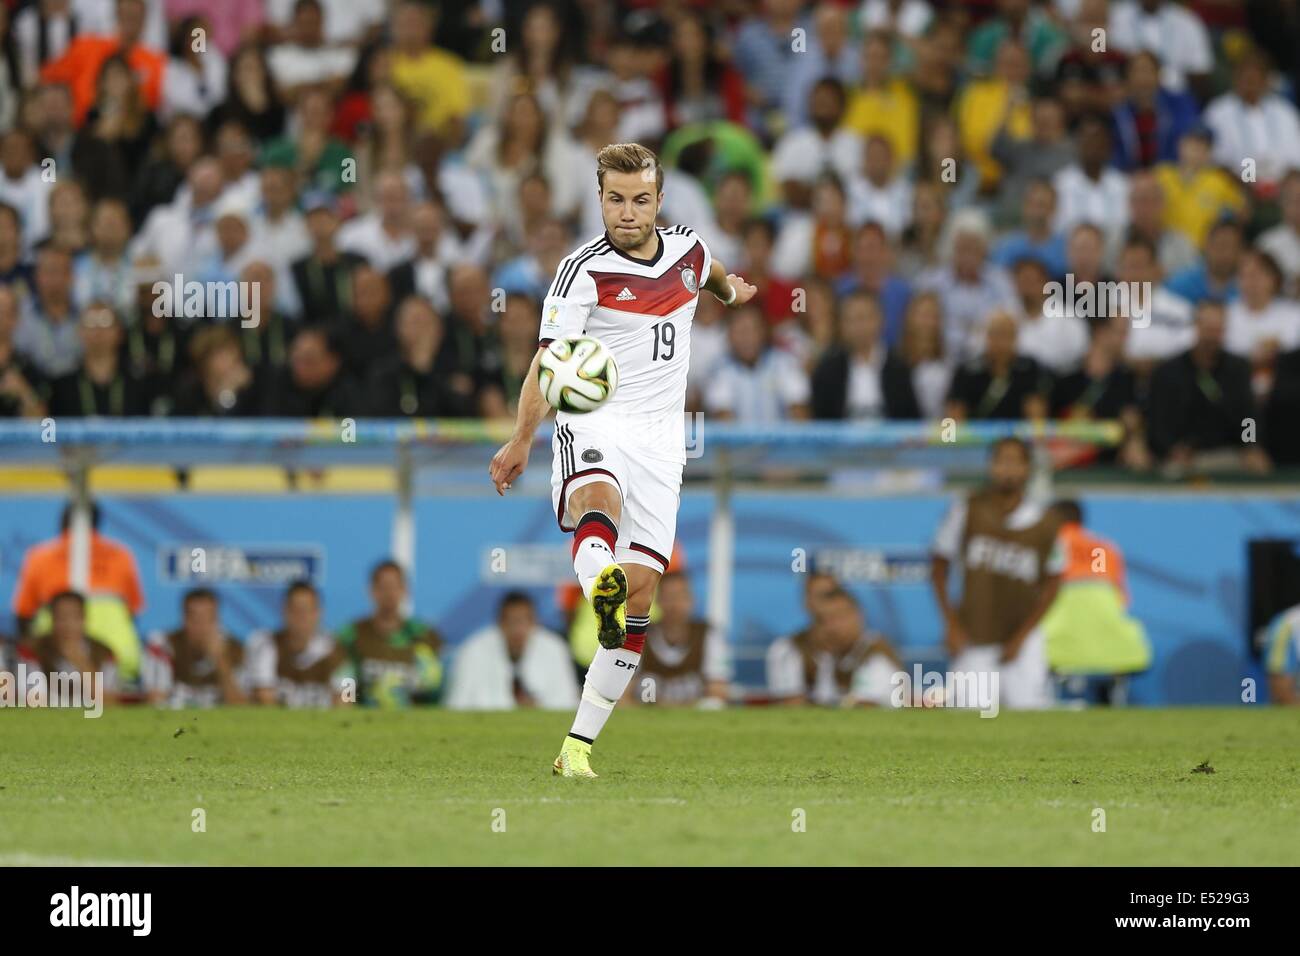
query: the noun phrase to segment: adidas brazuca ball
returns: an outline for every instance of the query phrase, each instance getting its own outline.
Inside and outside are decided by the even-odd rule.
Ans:
[[[599,340],[589,337],[572,337],[553,340],[542,353],[539,363],[538,382],[543,396],[550,405],[560,411],[571,413],[587,413],[596,409],[613,395],[617,387],[618,375],[616,363],[612,355]]]

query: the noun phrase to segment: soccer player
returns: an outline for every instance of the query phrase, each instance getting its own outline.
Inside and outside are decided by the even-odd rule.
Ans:
[[[1056,516],[1048,512],[1044,504],[1025,493],[1031,470],[1031,448],[1017,437],[999,439],[991,448],[990,485],[953,504],[939,529],[933,546],[932,587],[947,630],[945,640],[950,657],[950,671],[999,674],[1000,706],[1031,709],[1049,706],[1051,694],[1041,621],[1060,588],[1060,568],[1051,561],[1058,525]],[[949,596],[949,569],[959,563],[963,572],[962,597],[955,607]]]
[[[587,414],[558,413],[553,437],[552,497],[561,531],[573,531],[574,572],[598,618],[599,650],[589,667],[575,721],[553,766],[554,774],[570,777],[595,777],[589,763],[590,748],[637,668],[657,584],[672,551],[685,451],[684,415],[692,321],[701,289],[738,308],[755,296],[756,288],[726,271],[696,234],[687,226],[656,226],[663,198],[663,172],[654,153],[637,143],[606,145],[597,156],[597,183],[605,232],[563,259],[543,302],[539,348],[522,386],[514,435],[493,457],[489,476],[502,495],[526,468],[536,429],[548,410],[537,380],[540,350],[557,338],[587,335],[600,339],[618,363],[620,385],[599,409]]]
[[[320,597],[308,582],[300,581],[289,585],[282,604],[282,627],[277,630],[257,630],[248,637],[246,653],[246,677],[254,703],[292,708],[328,708],[342,699],[342,683],[346,675],[347,653],[321,625]]]
[[[143,689],[148,700],[152,703],[177,709],[191,706],[210,708],[222,704],[241,704],[246,702],[243,643],[225,630],[220,621],[220,602],[215,592],[206,588],[196,588],[186,592],[182,600],[182,626],[171,632],[155,631],[148,636],[141,671]]]

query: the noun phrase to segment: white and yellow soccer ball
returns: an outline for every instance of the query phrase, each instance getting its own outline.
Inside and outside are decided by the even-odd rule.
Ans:
[[[542,353],[539,361],[538,382],[543,396],[550,405],[560,411],[571,413],[588,413],[599,407],[615,393],[618,382],[618,371],[614,357],[599,340],[586,336],[554,339]]]

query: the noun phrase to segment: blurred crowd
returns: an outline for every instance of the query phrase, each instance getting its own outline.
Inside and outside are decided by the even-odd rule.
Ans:
[[[689,223],[727,267],[759,286],[756,303],[732,313],[702,296],[692,336],[691,407],[721,420],[1104,418],[1126,426],[1113,460],[1132,469],[1217,463],[1259,471],[1300,462],[1300,431],[1285,426],[1300,413],[1300,5],[1294,0],[942,0],[646,2],[458,0],[0,0],[0,416],[510,416],[536,346],[540,302],[561,258],[602,229],[594,175],[596,150],[610,142],[637,141],[657,150],[666,168],[663,221]],[[1148,293],[1098,304],[1074,290],[1122,287]]]

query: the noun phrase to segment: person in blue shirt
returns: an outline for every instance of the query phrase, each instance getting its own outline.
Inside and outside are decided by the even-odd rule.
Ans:
[[[1300,695],[1297,691],[1297,675],[1300,671],[1300,603],[1283,611],[1272,620],[1266,631],[1264,654],[1265,665],[1268,675],[1270,700],[1275,704],[1296,706],[1300,704]]]
[[[1223,303],[1235,301],[1238,295],[1237,272],[1244,245],[1242,227],[1234,220],[1224,220],[1215,224],[1207,234],[1203,261],[1171,277],[1165,284],[1169,290],[1195,304],[1208,300]]]

